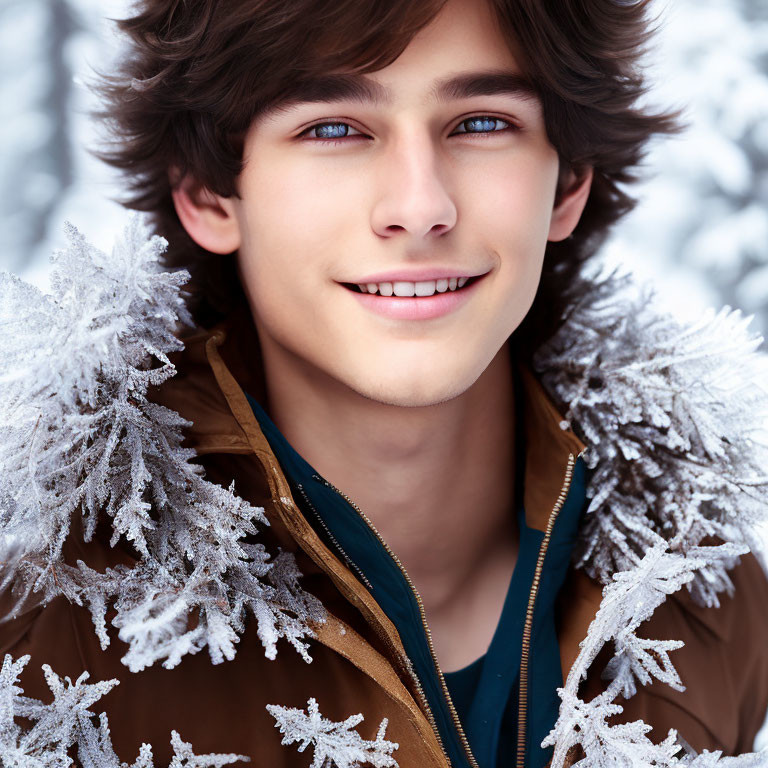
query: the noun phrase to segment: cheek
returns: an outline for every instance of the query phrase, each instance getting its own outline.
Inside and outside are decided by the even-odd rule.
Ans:
[[[557,174],[557,154],[534,154],[506,165],[487,169],[483,184],[485,195],[472,195],[470,216],[477,222],[477,235],[496,253],[498,280],[494,286],[494,299],[488,307],[495,307],[496,316],[488,321],[498,327],[502,337],[514,331],[530,309],[539,286],[553,206]]]
[[[476,192],[465,200],[469,219],[475,221],[476,233],[500,253],[502,267],[514,266],[516,273],[539,272],[546,247],[553,207],[557,172],[557,158],[532,156],[520,158],[513,162],[486,169],[482,186],[482,195]]]
[[[313,280],[331,278],[335,252],[344,241],[344,230],[349,224],[349,196],[340,184],[328,184],[325,178],[300,166],[284,162],[273,168],[264,162],[244,178],[241,188],[240,223],[243,244],[240,257],[249,264],[252,279],[269,284],[272,291],[281,292]],[[304,269],[311,262],[312,270]]]
[[[499,229],[521,242],[526,241],[531,244],[545,242],[553,209],[555,189],[557,178],[557,156],[547,153],[542,156],[535,154],[523,155],[508,165],[501,164],[486,175],[486,186],[491,186],[493,192],[488,216],[494,227]]]
[[[250,176],[247,171],[242,190],[245,199],[249,200],[248,207],[251,229],[258,232],[257,227],[276,233],[281,233],[292,242],[306,234],[324,239],[326,234],[348,219],[348,212],[358,192],[349,183],[356,177],[354,173],[340,173],[338,167],[330,165],[327,170],[318,158],[298,159],[284,158],[271,163],[268,157],[260,163],[256,159]]]
[[[257,162],[253,159],[240,187],[239,215],[242,243],[239,255],[241,275],[255,318],[268,335],[287,348],[307,346],[322,349],[326,339],[322,331],[329,321],[322,314],[328,303],[316,298],[327,296],[338,271],[339,255],[337,251],[345,241],[344,226],[349,226],[348,205],[344,203],[344,190],[317,180],[317,174],[308,174],[286,162],[281,162],[279,170],[270,168],[268,162],[261,162],[256,173]]]

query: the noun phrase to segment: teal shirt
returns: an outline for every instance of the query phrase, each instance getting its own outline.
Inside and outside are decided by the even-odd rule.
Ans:
[[[250,405],[286,476],[297,503],[322,540],[342,559],[365,585],[398,630],[425,693],[453,768],[470,768],[430,653],[417,601],[400,568],[356,509],[293,449],[257,401],[248,394]],[[517,495],[515,504],[520,536],[519,553],[500,619],[487,653],[465,669],[443,675],[479,768],[500,768],[513,765],[516,757],[519,677],[523,625],[538,552],[544,534],[526,526],[522,498],[523,460],[522,429],[518,429]],[[576,461],[572,485],[554,526],[543,567],[533,620],[529,680],[526,767],[541,768],[551,759],[552,749],[543,750],[539,745],[554,725],[560,704],[555,688],[563,685],[554,619],[554,600],[564,580],[586,498],[585,466],[580,458]]]
[[[443,675],[479,766],[512,766],[516,763],[520,666],[523,628],[528,600],[543,533],[526,526],[523,508],[518,510],[520,538],[519,553],[501,616],[487,653],[465,668]],[[585,465],[581,459],[577,459],[570,491],[554,525],[544,563],[535,605],[529,659],[529,683],[525,765],[539,768],[546,765],[552,757],[552,748],[543,749],[539,746],[556,722],[560,701],[555,690],[563,684],[554,613],[555,600],[565,578],[582,513],[586,505]]]

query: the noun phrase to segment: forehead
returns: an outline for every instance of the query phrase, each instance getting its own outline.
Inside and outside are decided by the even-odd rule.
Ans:
[[[270,112],[280,112],[301,104],[347,102],[379,107],[391,106],[401,97],[411,97],[423,105],[438,104],[480,96],[504,95],[531,102],[539,102],[538,90],[523,72],[518,44],[502,32],[487,0],[449,0],[428,25],[418,32],[398,57],[386,67],[370,74],[340,71],[318,73],[298,79],[287,85],[272,106]]]

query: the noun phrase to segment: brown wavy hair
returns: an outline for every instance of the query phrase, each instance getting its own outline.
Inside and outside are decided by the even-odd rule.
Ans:
[[[156,230],[170,241],[166,266],[188,268],[192,275],[189,304],[197,323],[207,327],[220,320],[235,303],[245,301],[234,258],[209,253],[193,242],[179,222],[171,197],[170,167],[223,197],[236,195],[236,180],[241,170],[244,137],[252,121],[301,80],[332,71],[371,73],[392,63],[441,9],[446,0],[139,0],[134,16],[118,23],[128,39],[128,50],[117,73],[102,77],[99,87],[105,105],[97,114],[108,128],[109,142],[97,155],[126,174],[128,195],[121,202],[128,207],[150,213]],[[674,134],[683,129],[679,111],[656,112],[639,108],[637,101],[648,92],[641,62],[657,29],[649,14],[651,0],[488,0],[503,32],[524,54],[521,66],[540,94],[548,138],[559,154],[561,183],[568,169],[595,168],[591,192],[580,221],[569,240],[547,244],[542,280],[532,308],[516,335],[529,355],[560,326],[583,263],[600,248],[613,224],[632,209],[637,201],[621,186],[637,181],[648,141],[655,134]]]

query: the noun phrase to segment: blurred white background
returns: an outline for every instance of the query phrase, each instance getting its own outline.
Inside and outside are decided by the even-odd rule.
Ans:
[[[94,79],[93,67],[109,71],[110,63],[119,53],[119,38],[114,24],[108,19],[126,16],[127,0],[0,0],[0,269],[14,272],[44,287],[51,250],[64,245],[63,222],[69,220],[100,247],[108,248],[126,219],[125,210],[109,199],[119,196],[116,174],[87,153],[95,145],[95,130],[87,112],[98,104],[85,83]]]
[[[648,102],[660,107],[685,106],[691,127],[683,136],[654,142],[645,165],[643,182],[634,189],[643,202],[617,229],[601,254],[608,263],[627,265],[641,278],[653,280],[661,301],[673,312],[692,318],[707,307],[727,304],[755,315],[752,328],[768,333],[768,0],[655,0],[661,28],[646,67],[654,85]],[[128,0],[0,0],[0,269],[12,271],[42,287],[46,287],[50,253],[64,244],[62,222],[70,219],[93,243],[106,250],[128,215],[111,199],[120,195],[117,175],[86,153],[96,142],[96,130],[86,113],[97,104],[85,84],[93,78],[93,68],[107,71],[120,52],[120,41],[111,19],[128,15]],[[766,729],[757,746],[768,746]]]

